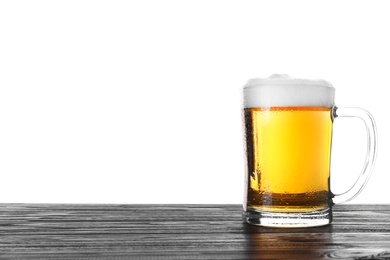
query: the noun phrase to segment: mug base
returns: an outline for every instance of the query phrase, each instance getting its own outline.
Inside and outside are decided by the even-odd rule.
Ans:
[[[243,212],[243,221],[249,224],[261,226],[272,227],[294,228],[323,226],[332,223],[332,212],[330,207],[325,209],[306,213],[282,213],[263,211],[253,210],[249,209]]]

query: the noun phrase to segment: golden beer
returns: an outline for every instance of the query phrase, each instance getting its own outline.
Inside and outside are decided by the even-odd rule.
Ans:
[[[246,199],[245,204],[247,210],[286,213],[303,213],[321,210],[329,208],[331,203],[329,182],[330,172],[330,162],[332,131],[332,108],[328,107],[298,106],[290,107],[250,108],[244,108],[243,120],[245,132],[246,172]]]

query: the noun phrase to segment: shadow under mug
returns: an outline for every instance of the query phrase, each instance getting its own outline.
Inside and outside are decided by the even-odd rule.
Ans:
[[[278,227],[306,227],[327,225],[332,222],[332,205],[351,200],[361,192],[367,182],[372,170],[376,156],[377,144],[376,129],[374,119],[366,110],[359,108],[346,108],[336,107],[334,103],[334,96],[335,90],[328,82],[321,80],[294,79],[284,75],[274,75],[268,78],[249,80],[243,89],[243,114],[245,153],[246,158],[245,197],[243,208],[243,220],[249,224]],[[357,117],[362,119],[366,126],[368,141],[366,158],[362,172],[353,186],[343,194],[333,194],[330,189],[330,167],[333,121],[340,117]]]

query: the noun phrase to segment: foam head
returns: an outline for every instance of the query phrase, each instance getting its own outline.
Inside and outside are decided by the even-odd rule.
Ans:
[[[324,80],[316,80],[292,78],[284,74],[275,74],[267,78],[258,78],[250,79],[243,88],[243,102],[244,108],[259,107],[267,108],[268,107],[306,106],[327,107],[334,107],[334,100],[335,90],[331,84]]]

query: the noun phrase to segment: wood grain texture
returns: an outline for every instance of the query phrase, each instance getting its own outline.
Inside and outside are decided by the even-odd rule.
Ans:
[[[331,225],[314,228],[288,229],[257,227],[241,223],[241,205],[89,205],[45,204],[0,204],[0,259],[158,259],[390,259],[390,205],[343,205],[334,207],[334,221]]]

